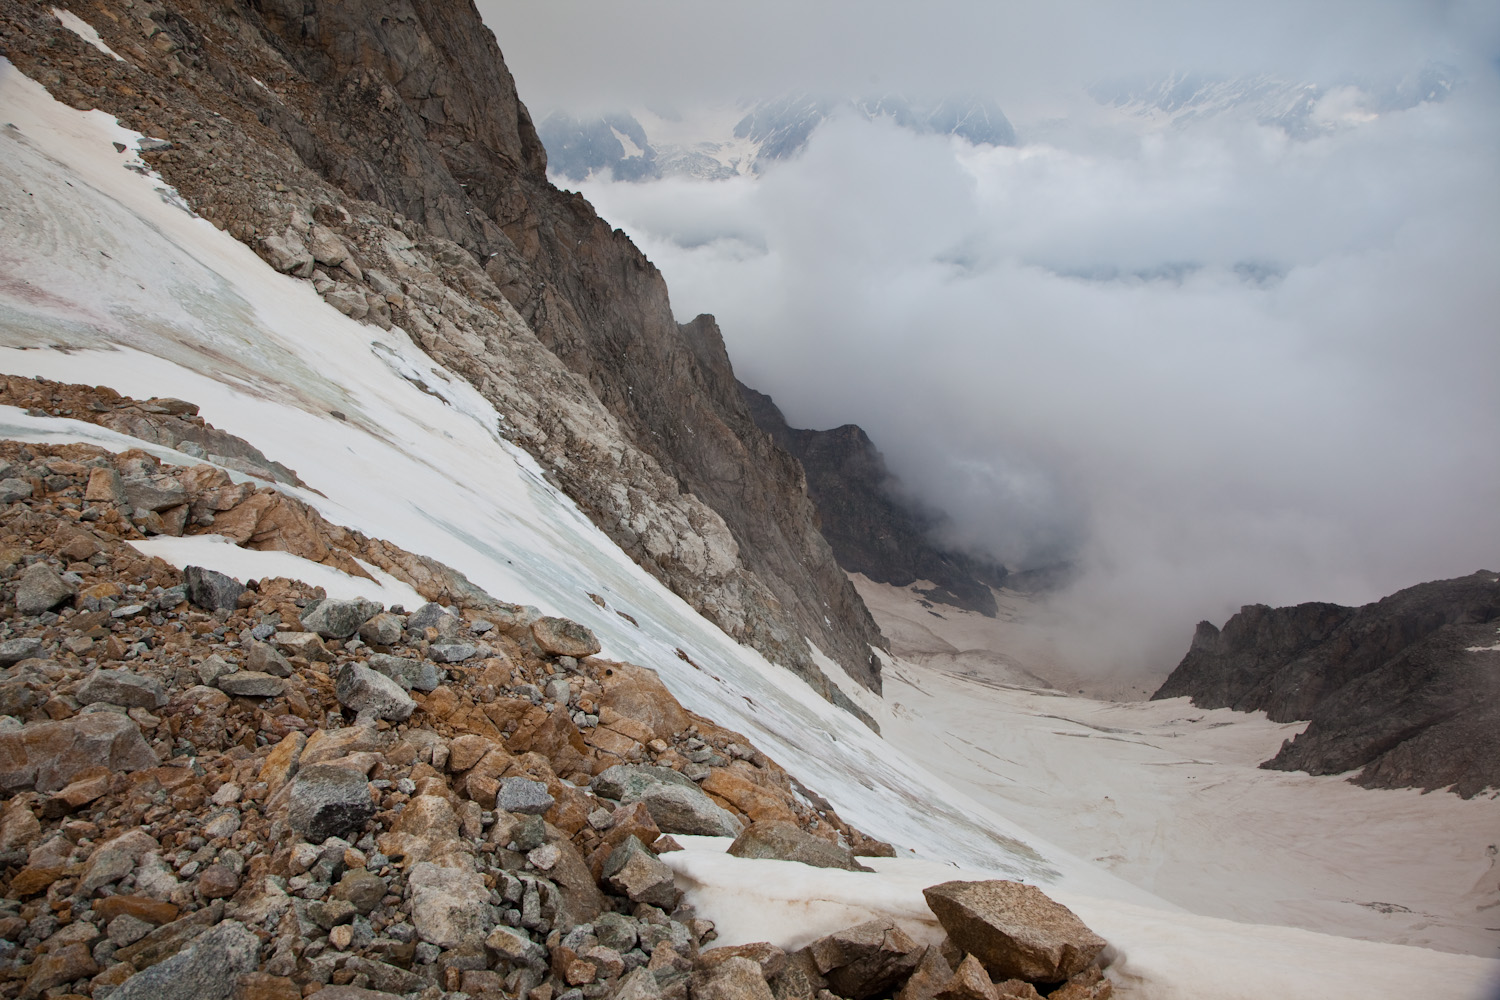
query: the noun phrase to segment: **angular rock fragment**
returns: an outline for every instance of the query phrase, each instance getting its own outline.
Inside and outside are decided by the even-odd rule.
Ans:
[[[555,799],[548,791],[545,783],[521,777],[510,777],[502,780],[496,799],[496,808],[513,813],[540,815],[544,813],[554,805]]]
[[[360,664],[351,662],[344,665],[338,673],[335,693],[340,704],[362,716],[367,715],[392,721],[406,721],[415,710],[416,704],[397,683],[386,676]]]
[[[489,893],[482,876],[474,872],[444,867],[427,862],[420,862],[412,866],[408,879],[408,888],[411,904],[411,921],[421,939],[442,948],[452,948],[466,941],[483,941],[491,928]]]
[[[531,635],[546,654],[554,656],[569,656],[581,658],[597,654],[602,647],[591,630],[576,622],[563,618],[544,616],[531,624]]]
[[[199,566],[188,566],[183,570],[188,600],[194,605],[209,611],[222,610],[234,611],[245,588],[240,582],[224,574]]]
[[[37,638],[13,638],[0,643],[0,667],[8,667],[23,660],[41,656],[43,649],[43,642]]]
[[[691,984],[691,994],[694,1000],[775,1000],[760,965],[749,958],[734,956],[718,962],[712,966],[694,973]]]
[[[287,820],[293,830],[311,843],[320,843],[332,836],[340,836],[360,829],[376,813],[364,775],[347,768],[324,764],[315,764],[302,767],[293,781],[289,792]]]
[[[33,615],[42,614],[72,597],[76,588],[63,580],[59,574],[45,563],[38,562],[31,565],[21,574],[16,593],[16,607],[22,614]]]
[[[955,944],[978,959],[994,980],[1022,979],[1034,982],[1061,982],[1091,965],[1107,943],[1092,931],[1068,908],[1054,901],[1034,886],[1005,880],[975,881],[953,881],[923,889],[927,903]]]
[[[628,804],[638,802],[644,803],[662,833],[736,837],[743,827],[734,816],[715,803],[696,785],[681,774],[668,768],[634,765],[614,765],[596,777],[593,784],[596,794]]]
[[[752,822],[736,839],[726,853],[738,857],[793,861],[816,867],[868,872],[873,870],[857,862],[849,850],[836,843],[808,834],[792,823],[777,821]]]
[[[437,669],[432,663],[388,654],[375,653],[370,656],[367,662],[370,668],[390,678],[407,691],[416,690],[426,693],[435,690],[443,681]]]
[[[922,956],[923,948],[901,929],[888,921],[873,920],[817,940],[806,948],[833,992],[850,1000],[860,1000],[887,992],[908,977]]]
[[[338,600],[328,599],[309,606],[300,617],[303,627],[327,639],[346,639],[354,635],[366,621],[383,611],[382,606],[376,602],[361,598],[350,600]]]
[[[89,674],[74,696],[80,704],[105,703],[130,708],[154,709],[166,705],[168,698],[164,685],[154,677],[139,675],[124,669],[98,669]]]
[[[613,890],[626,896],[635,902],[646,903],[670,911],[675,907],[680,894],[676,888],[672,870],[635,837],[631,836],[625,839],[610,855],[603,868],[604,879]]]
[[[36,723],[0,733],[0,790],[8,792],[32,786],[39,792],[54,792],[66,786],[80,773],[90,768],[105,767],[112,771],[133,771],[157,766],[159,761],[143,738],[137,724],[127,716],[109,712],[96,712],[61,721]]]
[[[234,696],[267,698],[279,696],[285,692],[286,682],[281,677],[253,670],[241,670],[220,676],[217,680],[217,687],[226,693]]]
[[[291,663],[270,644],[253,640],[244,644],[245,656],[244,669],[283,678],[291,677],[293,672]]]
[[[201,935],[189,946],[177,954],[131,977],[110,995],[117,1000],[229,1000],[238,976],[256,969],[261,940],[237,921],[225,921]]]

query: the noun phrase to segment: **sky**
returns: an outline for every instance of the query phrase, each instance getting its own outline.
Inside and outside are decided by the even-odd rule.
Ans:
[[[995,99],[1017,126],[1017,148],[980,147],[843,116],[820,127],[801,155],[749,179],[580,184],[604,217],[624,228],[666,275],[678,318],[715,313],[741,380],[773,395],[795,426],[863,425],[908,489],[952,516],[945,540],[1027,568],[1067,558],[1080,569],[1076,583],[1053,600],[1074,667],[1163,674],[1182,656],[1199,618],[1221,623],[1244,603],[1365,602],[1419,581],[1500,567],[1500,137],[1500,6],[1478,3],[1061,4],[928,5],[480,4],[533,112],[693,107],[796,90],[828,94],[977,94]],[[1102,108],[1084,90],[1099,81],[1160,78],[1171,72],[1266,75],[1319,86],[1311,139],[1232,112],[1178,124]],[[1447,99],[1398,110],[1381,96],[1435,65],[1456,84]]]

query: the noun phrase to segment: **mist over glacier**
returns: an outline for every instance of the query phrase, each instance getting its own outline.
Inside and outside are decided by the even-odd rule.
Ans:
[[[1221,621],[1245,602],[1368,601],[1414,582],[1494,566],[1500,553],[1500,486],[1497,306],[1500,138],[1493,18],[1460,3],[1439,16],[1384,7],[1334,42],[1297,32],[1280,47],[1226,13],[1218,26],[1242,25],[1238,44],[1211,35],[1185,11],[1179,50],[1146,41],[1128,58],[1078,59],[1101,45],[1087,32],[1063,65],[1027,78],[1025,58],[994,79],[971,67],[967,80],[1013,88],[1019,147],[979,147],[844,115],[821,126],[801,154],[750,179],[581,184],[603,217],[624,228],[666,275],[679,318],[714,312],[742,381],[773,395],[795,426],[864,425],[909,490],[952,516],[950,541],[1025,568],[1071,559],[1082,572],[1054,602],[1064,616],[1063,653],[1077,664],[1165,673],[1184,652],[1195,620]],[[1126,72],[1195,53],[1224,65],[1322,74],[1309,138],[1234,112],[1176,123],[1103,106],[1082,94],[1087,72]],[[1378,82],[1408,77],[1435,59],[1457,67],[1448,99],[1392,109],[1378,105]],[[882,83],[921,69],[956,87],[921,43],[885,69]],[[1046,37],[1055,24],[1030,8],[1017,22]],[[641,98],[659,99],[666,83],[642,70]],[[1299,14],[1274,6],[1260,13],[1285,29]],[[630,92],[631,65],[619,63],[613,97]],[[733,44],[721,55],[732,78],[744,54]],[[1141,39],[1150,20],[1116,40]],[[867,80],[846,66],[846,87]],[[878,49],[872,27],[854,33]],[[975,31],[951,43],[962,55]],[[525,63],[516,71],[529,99]]]

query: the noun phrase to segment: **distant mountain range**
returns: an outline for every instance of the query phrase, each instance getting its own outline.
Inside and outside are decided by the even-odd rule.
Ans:
[[[1380,115],[1446,99],[1457,83],[1458,73],[1453,68],[1433,63],[1412,76],[1384,83],[1352,80],[1325,84],[1289,80],[1269,75],[1225,77],[1199,73],[1176,73],[1161,77],[1101,82],[1088,88],[1088,94],[1098,102],[1142,117],[1163,117],[1178,126],[1226,116],[1249,117],[1263,125],[1281,128],[1293,139],[1309,139]]]
[[[854,114],[871,121],[886,119],[901,128],[920,134],[949,134],[977,145],[1015,145],[1017,134],[995,101],[976,98],[953,98],[924,102],[888,95],[851,99],[821,98],[800,92],[729,108],[714,108],[688,115],[639,110],[578,119],[564,112],[554,112],[537,127],[548,154],[550,172],[575,182],[597,177],[621,181],[640,181],[672,176],[718,179],[760,173],[770,164],[797,154],[822,123],[839,114]]]

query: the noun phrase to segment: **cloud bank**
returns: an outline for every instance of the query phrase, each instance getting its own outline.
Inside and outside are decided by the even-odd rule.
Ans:
[[[1165,673],[1184,653],[1196,620],[1222,621],[1243,603],[1362,602],[1423,580],[1500,566],[1500,184],[1500,107],[1493,64],[1466,58],[1467,78],[1447,100],[1370,118],[1356,92],[1330,88],[1318,110],[1332,131],[1307,142],[1235,115],[1164,129],[1053,96],[1049,120],[1019,121],[1019,148],[980,148],[847,117],[822,126],[802,154],[753,180],[583,185],[601,215],[626,229],[666,275],[679,317],[716,313],[741,379],[774,396],[795,426],[864,425],[909,488],[954,517],[952,541],[1024,568],[1070,557],[1084,573],[1056,602],[1063,619],[1062,650],[1075,667]],[[1279,50],[1283,61],[1367,63],[1472,44],[1484,31],[1454,34],[1453,23],[1485,24],[1471,6],[1399,7],[1330,43],[1308,24],[1306,42]],[[1244,22],[1250,8],[1218,25],[1243,28],[1237,59],[1265,64],[1273,45]],[[1193,8],[1182,7],[1183,45],[1216,51]],[[1307,18],[1338,16],[1336,3]]]

